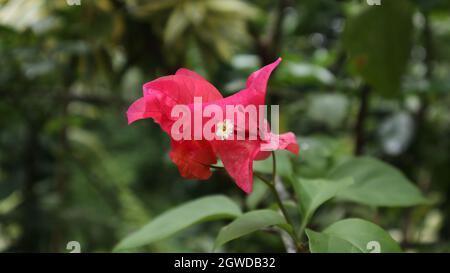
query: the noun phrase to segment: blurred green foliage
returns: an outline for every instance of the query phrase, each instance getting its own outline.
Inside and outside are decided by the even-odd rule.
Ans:
[[[205,75],[225,96],[242,88],[249,73],[281,56],[284,60],[269,83],[269,103],[281,105],[281,131],[291,130],[297,134],[301,149],[299,158],[279,152],[279,175],[287,181],[294,174],[302,178],[297,188],[305,187],[304,181],[331,177],[342,178],[349,172],[364,179],[337,196],[342,202],[325,205],[316,210],[307,234],[320,244],[330,229],[346,229],[344,218],[359,217],[383,226],[407,251],[450,251],[450,21],[450,3],[445,0],[382,0],[382,6],[370,6],[363,0],[336,1],[332,0],[114,0],[80,1],[81,5],[68,5],[65,0],[0,0],[0,251],[65,252],[68,241],[80,241],[82,252],[109,251],[123,238],[171,207],[192,199],[218,193],[226,195],[246,209],[266,208],[273,203],[266,186],[256,179],[254,192],[247,197],[222,172],[216,172],[209,181],[184,181],[168,157],[169,141],[157,125],[149,120],[127,126],[125,112],[131,102],[141,95],[141,84],[163,75],[174,73],[178,67],[186,67]],[[138,249],[142,251],[211,251],[225,220],[192,226],[186,231]],[[268,252],[285,251],[280,237],[261,231],[219,247],[223,251]],[[393,196],[407,196],[400,204],[376,193],[381,186],[392,190]],[[367,155],[387,162],[401,170],[403,174],[381,162],[366,164],[371,158],[354,159],[353,155]],[[256,164],[257,171],[271,173],[271,160]],[[380,232],[372,223],[358,222],[354,229],[366,226]],[[425,202],[410,184],[414,183],[430,201]],[[354,196],[362,192],[373,194],[362,200]],[[345,233],[332,240],[345,240]],[[409,202],[422,205],[406,208]],[[236,230],[230,230],[231,237],[236,236]],[[321,193],[328,199],[328,189]],[[359,246],[355,241],[348,249]]]

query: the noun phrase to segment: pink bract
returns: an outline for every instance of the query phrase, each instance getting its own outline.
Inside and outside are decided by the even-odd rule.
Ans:
[[[246,88],[224,99],[215,87],[195,72],[182,68],[177,71],[175,75],[164,76],[143,85],[143,96],[134,102],[127,111],[128,123],[130,124],[137,120],[151,118],[171,137],[171,147],[170,158],[177,166],[182,177],[192,179],[208,179],[212,174],[210,165],[217,163],[217,159],[221,160],[226,170],[240,188],[247,193],[252,192],[253,176],[253,161],[267,158],[270,154],[270,150],[287,150],[298,155],[299,149],[295,135],[291,132],[279,135],[268,132],[266,139],[246,140],[194,140],[175,140],[171,134],[171,128],[177,119],[171,117],[172,108],[176,105],[184,105],[189,106],[194,103],[194,97],[201,97],[204,106],[213,104],[223,109],[228,105],[240,105],[244,106],[253,105],[257,107],[265,104],[265,99],[267,83],[271,73],[281,61],[281,57],[278,60],[252,73],[247,80]],[[261,143],[269,147],[269,151],[261,151]],[[270,142],[275,137],[279,138],[278,142]]]

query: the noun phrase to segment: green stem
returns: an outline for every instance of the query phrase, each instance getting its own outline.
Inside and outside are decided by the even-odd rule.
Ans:
[[[281,198],[277,190],[275,185],[276,181],[276,157],[274,152],[272,150],[272,158],[273,166],[272,175],[272,179],[271,181],[267,179],[261,175],[257,173],[253,173],[257,177],[267,185],[271,191],[283,215],[287,222],[292,228],[292,238],[294,241],[298,249],[301,249],[298,237],[298,234],[295,227],[294,222],[291,217],[287,211],[286,207],[285,207]]]
[[[310,217],[309,215],[305,215],[303,218],[302,223],[301,222],[300,227],[298,233],[298,239],[301,241],[305,232],[305,230],[309,221]]]
[[[272,150],[272,178],[271,181],[255,171],[254,175],[266,184],[271,191],[286,221],[292,228],[292,234],[290,234],[298,250],[302,250],[303,249],[301,245],[297,231],[295,227],[294,222],[291,217],[288,213],[286,207],[285,207],[281,198],[275,186],[276,180],[276,157],[274,152]],[[211,168],[218,169],[224,169],[224,167],[218,166],[210,165]],[[303,227],[303,231],[304,229],[306,227]]]
[[[293,221],[286,209],[278,192],[276,189],[276,158],[275,153],[276,152],[272,151],[272,161],[273,165],[271,189],[282,212],[287,222],[291,225],[293,229],[294,240],[297,244],[298,242],[298,238],[295,226]]]

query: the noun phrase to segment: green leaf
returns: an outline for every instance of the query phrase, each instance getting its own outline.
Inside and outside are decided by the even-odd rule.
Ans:
[[[267,195],[268,195],[269,189],[266,184],[259,179],[255,177],[254,176],[254,180],[253,189],[250,195],[248,195],[245,201],[246,202],[246,206],[251,210],[255,209],[264,199]]]
[[[239,0],[229,0],[225,1],[221,0],[208,0],[205,4],[210,11],[216,12],[222,14],[226,14],[228,13],[237,16],[252,18],[256,17],[258,14],[258,10],[253,6],[243,1]]]
[[[341,126],[347,116],[348,111],[349,107],[349,101],[347,97],[342,94],[333,93],[329,94],[316,94],[309,97],[307,114],[308,118],[315,122],[326,125],[329,128],[337,128]],[[325,108],[328,111],[324,111]]]
[[[419,6],[420,9],[426,13],[430,14],[431,12],[435,11],[439,12],[440,11],[446,11],[450,10],[450,2],[445,0],[412,0],[412,2]]]
[[[394,96],[398,94],[400,90],[401,78],[406,68],[410,54],[412,43],[412,32],[413,28],[412,21],[413,9],[407,0],[396,0],[394,1],[384,1],[382,7],[373,6],[366,9],[355,17],[348,20],[344,34],[344,44],[348,51],[350,56],[350,62],[354,68],[370,85],[374,87],[375,91],[385,96]]]
[[[128,3],[132,9],[134,13],[138,14],[140,16],[148,16],[149,13],[157,12],[161,12],[163,10],[167,9],[172,8],[178,5],[183,0],[159,0],[155,1],[147,1],[143,3],[140,5],[135,6],[130,3]]]
[[[359,249],[347,241],[336,236],[329,235],[325,233],[316,232],[310,229],[306,229],[306,233],[309,240],[309,245],[311,253],[362,253]]]
[[[289,62],[283,70],[287,72],[282,76],[290,82],[303,83],[318,83],[322,84],[327,85],[333,84],[335,81],[335,77],[330,71],[323,67],[318,65],[306,63],[299,63]]]
[[[396,252],[401,252],[401,249],[397,242],[384,230],[380,227],[370,222],[360,219],[353,218],[355,219],[347,219],[339,221],[333,224],[320,233],[307,229],[306,232],[309,239],[310,251],[313,253],[325,253],[348,252],[360,252],[364,253],[377,252],[385,253]]]
[[[201,24],[203,21],[205,16],[206,10],[206,6],[204,2],[193,1],[191,2],[187,2],[183,5],[185,15],[192,24],[197,26]]]
[[[258,210],[249,212],[242,215],[226,226],[221,229],[216,239],[215,246],[214,248],[216,249],[221,246],[230,241],[259,230],[263,228],[275,225],[280,225],[282,226],[287,224],[284,218],[278,213],[272,210],[266,210]]]
[[[134,248],[146,245],[165,238],[193,225],[202,222],[214,220],[234,218],[241,215],[240,208],[231,200],[225,196],[217,195],[205,197],[183,204],[164,213],[154,219],[142,228],[123,239],[115,248],[116,251]]]
[[[296,193],[299,204],[300,212],[303,216],[304,221],[308,221],[318,207],[338,194],[338,192],[344,189],[353,183],[353,179],[349,178],[345,178],[338,181],[333,181],[322,179],[313,179],[297,178],[293,180],[293,186]]]
[[[181,8],[176,8],[171,14],[168,20],[164,30],[164,41],[166,44],[170,44],[174,43],[179,36],[185,31],[189,24],[189,21],[185,14],[184,9],[180,7]]]
[[[427,199],[422,194],[415,185],[414,185],[398,170],[391,166],[376,159],[368,157],[358,157],[347,161],[337,167],[331,171],[328,177],[331,179],[338,179],[351,176],[354,180],[354,184],[344,189],[337,195],[339,198],[373,206],[386,206],[390,207],[403,206],[410,206],[427,203]]]

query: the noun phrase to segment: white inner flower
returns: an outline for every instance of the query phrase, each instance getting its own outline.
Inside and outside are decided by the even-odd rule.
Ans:
[[[216,136],[217,136],[222,140],[228,139],[233,133],[234,131],[234,126],[232,121],[228,119],[226,119],[222,122],[218,122],[216,125]]]

